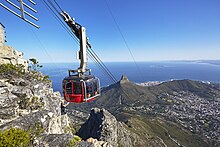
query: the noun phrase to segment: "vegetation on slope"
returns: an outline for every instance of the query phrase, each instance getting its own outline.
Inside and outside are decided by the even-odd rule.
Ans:
[[[9,129],[8,129],[4,131],[0,131],[0,146],[3,147],[24,147],[28,145],[30,143],[31,139],[30,134],[27,132],[18,128],[11,128]]]
[[[44,76],[44,75],[40,73],[35,70],[25,71],[24,66],[22,65],[5,64],[1,64],[0,67],[0,76],[2,77],[9,78],[13,76],[14,77],[19,77],[24,78],[28,80],[32,80],[33,79],[41,81],[50,82],[49,77],[48,75]],[[35,69],[34,67],[30,69]],[[34,64],[33,66],[35,66]]]
[[[141,137],[142,137],[143,140],[148,140],[146,141],[151,142],[151,140],[157,140],[164,144],[168,146],[181,146],[181,145],[185,146],[204,147],[211,146],[213,145],[209,144],[203,140],[198,136],[188,131],[181,129],[181,127],[177,126],[177,125],[159,118],[153,118],[135,117],[131,117],[126,123],[128,127],[128,129],[136,134]]]

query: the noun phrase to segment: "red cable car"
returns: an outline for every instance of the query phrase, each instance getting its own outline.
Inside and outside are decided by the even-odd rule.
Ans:
[[[87,49],[90,48],[91,50],[91,46],[86,35],[86,29],[79,24],[74,21],[74,18],[71,18],[67,12],[63,11],[64,12],[60,13],[64,20],[71,29],[72,31],[79,40],[80,42],[80,50],[78,53],[78,59],[80,59],[80,67],[76,70],[69,70],[69,76],[63,79],[63,93],[64,99],[68,102],[74,102],[78,103],[85,102],[89,102],[93,100],[98,96],[100,95],[100,82],[98,78],[90,74],[90,70],[86,68],[87,66],[88,59],[87,58]],[[89,75],[85,73],[89,71]],[[73,73],[73,75],[70,74]]]
[[[79,78],[79,75],[71,75],[68,77],[64,78],[63,83],[63,93],[64,97],[67,102],[73,102],[78,103],[85,102],[89,102],[93,100],[98,96],[100,96],[100,83],[98,78],[92,75],[81,75]],[[69,70],[69,74],[71,71],[72,70]]]

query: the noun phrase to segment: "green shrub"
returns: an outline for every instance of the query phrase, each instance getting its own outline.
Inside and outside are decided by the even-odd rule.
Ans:
[[[30,62],[29,63],[29,69],[35,71],[39,71],[39,69],[43,67],[43,66],[39,64],[38,60],[34,58],[29,59]]]
[[[27,132],[21,129],[17,128],[11,128],[9,129],[8,129],[2,132],[1,130],[0,133],[0,146],[3,147],[26,147],[30,142],[30,134]]]
[[[30,104],[30,109],[32,110],[36,110],[42,108],[43,108],[44,104],[43,99],[40,98],[35,96],[33,97],[32,98]]]
[[[43,131],[43,127],[41,123],[40,122],[36,122],[33,126],[28,129],[28,131],[31,135],[31,140],[32,140],[36,137],[37,137],[41,136],[44,130]]]
[[[45,75],[40,74],[39,70],[40,72],[40,70],[43,66],[44,65],[40,65],[38,60],[36,58],[32,58],[30,59],[29,60],[29,64],[28,68],[31,73],[35,79],[39,80],[37,81],[51,82],[49,79],[50,77],[48,75],[44,76]]]
[[[19,103],[17,104],[19,104],[19,108],[21,109],[36,110],[41,110],[45,104],[43,101],[43,99],[35,96],[31,97],[33,98],[26,97],[22,97]]]
[[[18,76],[23,75],[24,75],[25,72],[24,67],[23,65],[19,65],[7,64],[1,64],[0,67],[0,73],[6,73],[16,75],[20,75]]]
[[[43,81],[47,82],[51,82],[51,80],[49,80],[50,76],[48,75],[47,75],[43,77]]]
[[[69,133],[74,134],[76,134],[76,129],[71,125],[64,128],[64,133],[69,134]]]
[[[18,64],[20,65],[6,64],[1,64],[0,67],[0,76],[7,77],[8,79],[8,75],[11,75],[24,78],[28,80],[35,79],[39,81],[47,82],[51,82],[52,81],[48,79],[51,78],[47,75],[45,76],[41,73],[37,71],[43,66],[39,65],[38,61],[33,61],[33,65],[32,63],[30,67],[29,65],[29,69],[32,69],[28,72],[25,72],[25,70],[24,65]]]
[[[82,140],[79,136],[74,135],[73,140],[72,138],[66,146],[67,147],[72,147],[76,146],[76,144]]]

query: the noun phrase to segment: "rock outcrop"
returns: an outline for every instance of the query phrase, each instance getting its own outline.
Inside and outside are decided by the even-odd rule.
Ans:
[[[77,134],[78,135],[83,139],[85,140],[92,137],[101,141],[102,140],[111,143],[112,146],[117,146],[117,121],[114,116],[110,114],[107,110],[95,108],[91,110],[90,116],[88,120],[85,123],[79,130]]]
[[[36,140],[34,145],[36,146],[43,147],[63,147],[68,145],[69,143],[69,139],[70,141],[73,137],[72,135],[66,134],[50,134],[48,135],[44,135],[39,139],[41,139],[40,141]]]
[[[129,83],[131,81],[129,81],[127,76],[126,75],[122,75],[121,80],[119,81],[121,84],[125,83]]]
[[[39,135],[34,138],[33,143],[38,146],[52,146],[48,140],[57,140],[59,143],[55,146],[62,146],[68,143],[71,138],[72,134],[71,129],[71,123],[69,118],[66,114],[61,116],[61,100],[63,99],[58,92],[53,92],[51,81],[43,79],[43,75],[37,72],[30,72],[20,76],[15,75],[11,75],[8,73],[0,73],[1,76],[0,79],[0,129],[3,131],[12,127],[19,128],[26,131],[32,132],[32,135],[36,133]]]
[[[5,32],[4,28],[5,28],[3,24],[1,22],[0,25],[0,47],[4,46],[5,40]]]
[[[0,64],[8,64],[19,65],[19,64],[24,66],[24,69],[27,70],[28,68],[28,61],[24,59],[23,58],[23,53],[18,51],[12,47],[10,46],[6,46],[5,43],[5,33],[4,28],[5,28],[0,22]]]
[[[24,66],[24,69],[27,70],[28,68],[28,61],[24,59],[23,58],[23,53],[18,51],[13,48],[9,46],[4,46],[6,45],[0,47],[0,64],[8,64],[19,65],[19,64]]]
[[[95,144],[100,144],[97,146],[104,146],[109,147],[114,146],[112,147],[123,146],[129,147],[138,146],[144,146],[148,143],[143,140],[136,134],[130,131],[126,125],[126,124],[117,121],[115,117],[106,110],[105,109],[93,108],[91,111],[90,116],[87,121],[83,124],[77,133],[77,135],[88,142],[92,142]],[[160,146],[160,143],[156,144]]]

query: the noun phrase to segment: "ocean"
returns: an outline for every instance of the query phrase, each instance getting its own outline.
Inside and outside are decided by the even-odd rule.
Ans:
[[[177,79],[187,79],[220,83],[220,65],[216,64],[208,63],[195,62],[177,61],[176,62],[172,61],[168,62],[162,61],[164,62],[136,62],[136,64],[133,62],[106,62],[105,64],[117,80],[121,80],[120,79],[122,75],[126,75],[130,81],[137,83],[142,83],[150,81],[167,81]],[[62,81],[64,77],[68,76],[68,69],[77,69],[80,63],[44,63],[41,72],[46,75],[49,75],[52,82],[54,91],[62,91]],[[89,63],[88,68],[92,69],[92,74],[96,76],[100,79],[101,85],[103,87],[112,84],[112,82],[107,75],[103,74],[103,73],[94,63]]]

